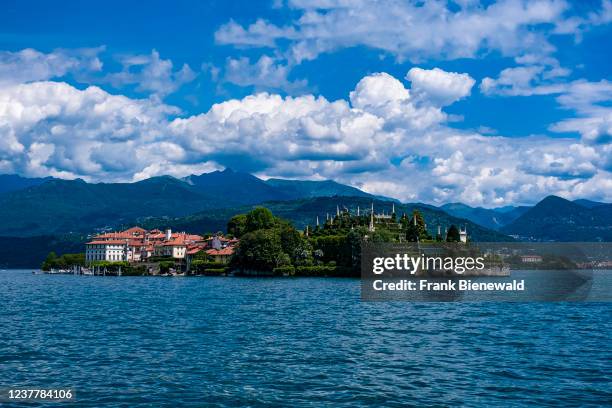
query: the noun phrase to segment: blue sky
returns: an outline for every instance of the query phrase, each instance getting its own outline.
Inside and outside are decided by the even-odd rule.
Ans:
[[[379,194],[434,203],[457,201],[486,206],[531,203],[548,194],[612,200],[611,93],[612,4],[608,1],[567,2],[558,0],[481,2],[468,0],[452,2],[280,0],[255,2],[202,1],[146,2],[59,2],[5,1],[0,16],[0,98],[0,171],[31,176],[79,177],[92,181],[129,181],[162,174],[181,176],[230,166],[262,176],[338,180]]]

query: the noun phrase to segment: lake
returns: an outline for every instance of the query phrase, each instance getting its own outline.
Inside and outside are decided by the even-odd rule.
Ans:
[[[72,388],[77,398],[67,406],[137,406],[141,404],[155,407],[202,406],[224,407],[235,406],[403,406],[407,405],[528,406],[537,405],[562,406],[606,405],[612,403],[611,303],[453,303],[361,302],[359,280],[320,278],[227,278],[95,277],[60,275],[34,275],[29,271],[0,271],[0,388]]]

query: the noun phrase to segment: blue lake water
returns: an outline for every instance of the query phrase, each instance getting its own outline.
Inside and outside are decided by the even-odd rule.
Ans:
[[[349,279],[290,279],[102,277],[31,275],[31,271],[0,271],[0,388],[74,388],[77,399],[67,406],[149,406],[162,407],[199,406],[429,406],[433,405],[502,406],[575,406],[612,404],[612,303],[456,303],[360,302],[360,281]]]

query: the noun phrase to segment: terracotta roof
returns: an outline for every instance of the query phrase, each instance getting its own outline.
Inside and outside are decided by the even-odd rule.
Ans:
[[[185,246],[186,244],[184,240],[185,239],[173,239],[175,240],[168,241],[163,244],[165,246]]]
[[[141,247],[148,246],[148,248],[155,246],[184,246],[190,244],[201,244],[203,241],[203,237],[199,235],[182,232],[176,232],[171,234],[170,240],[166,240],[166,234],[158,229],[148,231],[140,227],[135,226],[120,232],[110,232],[101,234],[93,237],[91,242],[87,243],[89,245],[98,245],[107,244],[111,245],[124,244],[129,240],[128,245],[135,247]]]
[[[95,240],[93,241],[89,242],[85,245],[125,245],[127,241],[123,240]]]
[[[229,242],[235,239],[233,238],[228,238],[221,236],[211,236],[206,239],[206,241],[211,241],[216,238],[217,238],[222,242]]]
[[[196,241],[202,241],[203,239],[203,237],[199,235],[191,234],[186,234],[185,237],[187,240]]]
[[[124,231],[123,232],[123,233],[136,234],[141,235],[147,232],[146,230],[140,227],[134,226],[136,227],[132,227]]]
[[[206,250],[206,254],[213,256],[219,255],[220,256],[226,255],[228,256],[233,254],[234,252],[234,248],[230,247],[225,247],[227,248],[219,249],[220,250],[212,249]]]

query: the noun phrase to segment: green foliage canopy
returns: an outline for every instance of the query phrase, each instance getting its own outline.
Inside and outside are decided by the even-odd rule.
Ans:
[[[252,232],[263,229],[269,229],[273,227],[275,223],[275,219],[272,213],[269,209],[262,207],[258,207],[251,211],[246,215],[246,232]]]

